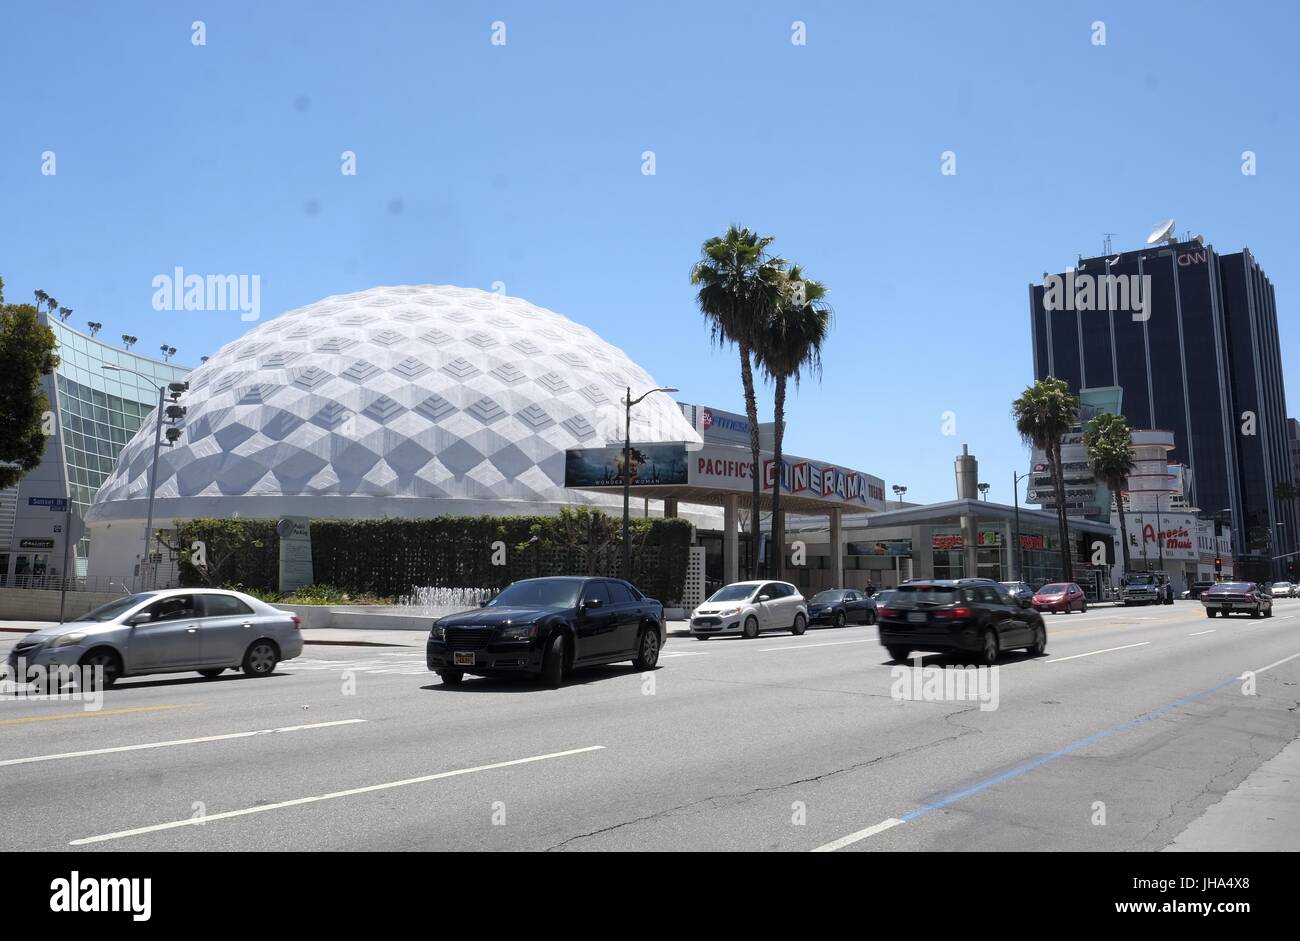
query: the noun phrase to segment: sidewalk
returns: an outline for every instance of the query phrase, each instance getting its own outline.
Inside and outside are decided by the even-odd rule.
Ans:
[[[1171,852],[1227,851],[1294,852],[1300,846],[1300,737],[1259,768],[1189,825],[1164,851]]]

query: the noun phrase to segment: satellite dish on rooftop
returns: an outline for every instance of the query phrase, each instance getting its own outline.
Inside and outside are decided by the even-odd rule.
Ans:
[[[1162,241],[1174,241],[1173,231],[1175,224],[1175,220],[1171,218],[1164,223],[1157,226],[1147,238],[1147,245],[1154,245]]]

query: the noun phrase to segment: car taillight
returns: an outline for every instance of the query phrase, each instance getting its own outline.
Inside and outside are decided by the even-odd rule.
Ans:
[[[972,614],[971,608],[966,607],[957,607],[955,608],[938,610],[934,612],[937,617],[942,619],[957,620],[968,619]]]
[[[878,609],[878,617],[893,617],[898,614],[898,610],[887,606],[883,606]]]
[[[291,620],[295,628],[300,630],[301,620],[297,615],[291,616]]]

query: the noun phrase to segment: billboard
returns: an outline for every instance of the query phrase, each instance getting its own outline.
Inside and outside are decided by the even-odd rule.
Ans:
[[[682,444],[635,444],[630,448],[631,467],[630,486],[667,485],[686,485],[688,481],[686,447]],[[606,447],[566,451],[565,486],[578,488],[589,487],[623,486],[623,447]]]

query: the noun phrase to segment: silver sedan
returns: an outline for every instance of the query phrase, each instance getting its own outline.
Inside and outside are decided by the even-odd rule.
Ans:
[[[168,589],[123,596],[72,621],[37,631],[23,638],[11,650],[8,659],[8,675],[21,684],[32,677],[68,673],[102,668],[102,684],[105,688],[124,676],[195,671],[211,679],[227,669],[241,669],[249,676],[270,676],[279,662],[300,656],[303,646],[298,617],[240,592],[210,589]]]

